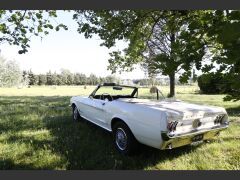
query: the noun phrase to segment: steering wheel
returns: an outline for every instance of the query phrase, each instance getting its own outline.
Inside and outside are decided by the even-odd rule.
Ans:
[[[106,96],[106,97],[109,101],[113,101],[113,97],[109,94],[108,93],[104,93],[101,95],[101,99],[104,100],[105,99],[104,96]]]

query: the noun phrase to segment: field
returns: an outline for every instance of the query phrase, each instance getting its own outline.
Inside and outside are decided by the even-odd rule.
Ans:
[[[196,103],[222,106],[226,108],[229,114],[231,123],[229,128],[221,133],[219,137],[207,143],[194,146],[187,146],[171,150],[162,151],[144,146],[143,145],[139,153],[132,157],[126,157],[118,154],[114,148],[111,134],[92,124],[87,122],[74,123],[71,119],[71,110],[69,106],[69,100],[71,96],[78,95],[87,95],[95,88],[88,86],[86,90],[82,86],[70,87],[36,87],[17,89],[19,88],[0,88],[0,169],[143,169],[147,170],[154,169],[225,169],[240,169],[240,102],[224,102],[222,99],[225,95],[202,95],[197,93],[198,89],[197,86],[177,86],[176,89],[178,99]],[[139,95],[146,97],[150,96],[149,89],[143,89]],[[159,87],[166,96],[168,91],[168,87]]]

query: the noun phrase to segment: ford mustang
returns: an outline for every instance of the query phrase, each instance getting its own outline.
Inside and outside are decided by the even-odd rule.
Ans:
[[[72,116],[74,121],[79,121],[83,118],[113,133],[113,141],[116,148],[120,153],[127,155],[135,152],[138,145],[140,143],[159,149],[169,149],[205,141],[219,135],[220,131],[227,128],[229,124],[227,112],[224,108],[220,107],[202,105],[194,104],[168,98],[164,98],[161,92],[157,88],[156,93],[156,99],[142,99],[138,98],[138,88],[133,86],[119,85],[112,83],[105,83],[98,86],[89,96],[85,97],[75,96],[71,98],[70,103],[72,110]]]

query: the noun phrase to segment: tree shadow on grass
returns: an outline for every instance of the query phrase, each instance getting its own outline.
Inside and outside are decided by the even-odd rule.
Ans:
[[[0,164],[1,170],[9,170],[24,169],[36,169],[32,167],[34,166],[30,164],[23,164],[21,163],[17,164],[11,159],[8,158],[3,160],[0,159]]]
[[[67,169],[143,169],[148,167],[153,166],[160,162],[167,160],[172,160],[184,154],[189,153],[194,150],[197,146],[187,146],[171,150],[166,150],[162,151],[142,145],[140,146],[140,150],[136,155],[132,156],[124,156],[119,154],[115,149],[112,140],[112,135],[108,132],[101,128],[85,120],[81,122],[72,122],[70,116],[65,117],[45,118],[46,125],[49,130],[56,139],[53,143],[54,149],[58,151],[56,152],[66,157],[68,163]]]

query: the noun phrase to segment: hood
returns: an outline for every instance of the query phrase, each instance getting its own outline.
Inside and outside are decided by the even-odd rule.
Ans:
[[[132,98],[126,99],[123,98],[118,100],[122,101],[132,103],[140,105],[147,106],[147,107],[159,110],[163,110],[167,113],[168,117],[175,118],[187,119],[192,118],[201,118],[204,116],[210,116],[215,115],[219,113],[226,113],[225,109],[221,107],[212,106],[206,105],[202,105],[189,103],[178,100],[172,99],[166,99],[159,101],[159,100],[139,99],[130,99]]]

